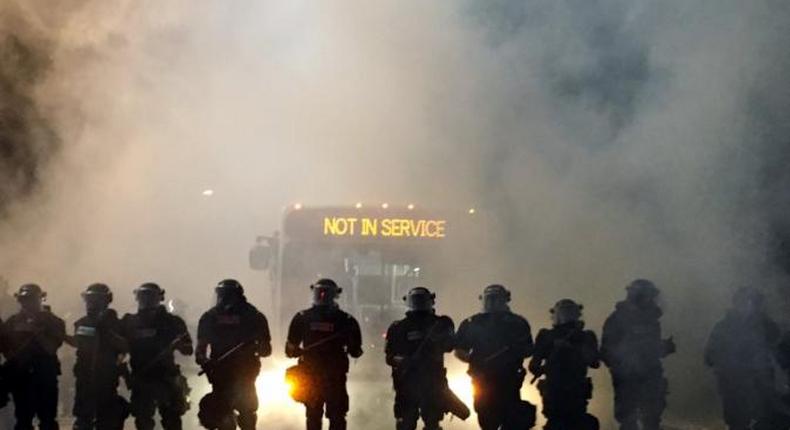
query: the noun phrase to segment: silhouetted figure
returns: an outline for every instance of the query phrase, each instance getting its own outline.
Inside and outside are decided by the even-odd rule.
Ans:
[[[131,374],[130,381],[132,413],[134,417],[137,430],[152,430],[156,427],[154,417],[158,409],[163,430],[182,430],[182,417],[189,408],[188,399],[189,389],[179,367],[175,362],[174,351],[188,356],[193,354],[193,344],[183,319],[170,313],[163,304],[166,292],[156,283],[144,283],[134,291],[138,307],[137,313],[124,315],[122,323],[130,345],[130,354]]]
[[[435,295],[426,288],[418,287],[410,290],[405,298],[408,308],[405,318],[392,324],[387,331],[385,352],[387,364],[392,367],[393,386],[396,394],[394,408],[397,430],[415,430],[421,416],[425,430],[437,430],[447,408],[445,400],[449,389],[444,364],[444,354],[452,351],[454,344],[454,323],[449,317],[435,315]]]
[[[733,298],[732,308],[714,328],[707,343],[705,354],[705,362],[715,373],[718,383],[718,390],[722,401],[725,421],[730,430],[763,429],[773,429],[780,428],[773,425],[774,413],[773,407],[779,399],[774,386],[773,360],[780,334],[778,326],[763,310],[763,295],[753,288],[742,288],[737,291]]]
[[[42,305],[46,295],[37,284],[24,284],[15,295],[21,306],[21,310],[9,318],[5,326],[7,373],[15,406],[16,430],[33,430],[33,419],[39,419],[39,430],[55,430],[59,428],[56,421],[58,400],[58,377],[61,371],[57,353],[65,338],[65,322],[52,314],[48,307]]]
[[[10,398],[10,388],[6,371],[6,367],[3,361],[0,361],[0,410],[9,404]],[[5,335],[5,326],[1,318],[0,321],[0,355],[3,355],[7,353]]]
[[[75,377],[75,398],[73,407],[74,423],[74,430],[123,430],[124,422],[128,415],[128,403],[118,395],[118,387],[121,374],[119,365],[122,357],[128,350],[128,342],[121,336],[122,330],[116,311],[109,308],[113,297],[108,285],[97,283],[89,286],[82,294],[86,309],[86,315],[74,323],[74,336],[66,339],[69,344],[77,348],[75,365],[73,370]]]
[[[519,430],[534,427],[535,417],[535,407],[520,398],[520,391],[526,372],[522,362],[531,355],[533,350],[533,342],[530,326],[526,319],[509,310],[510,292],[502,285],[490,285],[484,289],[481,299],[483,304],[483,311],[463,321],[456,336],[456,356],[463,361],[469,363],[469,372],[475,387],[474,407],[477,413],[479,424],[482,430]]]
[[[267,320],[263,314],[247,301],[241,284],[237,280],[228,279],[220,282],[216,289],[217,305],[202,315],[199,322],[196,352],[196,361],[207,375],[213,391],[201,399],[199,414],[200,424],[209,429],[232,430],[237,426],[242,430],[256,430],[258,401],[255,385],[255,381],[260,371],[260,358],[271,355],[271,338]]]
[[[545,376],[538,385],[543,402],[543,414],[547,419],[545,430],[599,430],[599,422],[595,417],[587,413],[587,405],[592,396],[592,381],[588,376],[588,368],[598,368],[600,364],[597,337],[592,331],[584,329],[584,323],[580,320],[583,307],[569,299],[562,299],[552,309],[553,328],[541,330],[536,337],[534,354],[529,366],[536,379]]]
[[[321,430],[323,414],[329,419],[329,430],[346,430],[346,415],[349,409],[349,398],[346,385],[347,373],[349,369],[349,356],[357,358],[362,355],[360,327],[355,318],[340,309],[336,302],[336,298],[342,291],[332,279],[321,279],[311,286],[313,297],[313,306],[296,314],[290,323],[285,351],[288,357],[299,358],[298,367],[304,378],[301,383],[306,384],[307,395],[302,399],[306,407],[306,430]]]
[[[632,282],[627,288],[627,298],[617,304],[615,311],[609,316],[605,323],[602,338],[601,353],[603,360],[610,370],[612,376],[615,393],[615,416],[623,430],[659,430],[662,416],[666,407],[667,381],[664,377],[662,359],[675,352],[675,345],[671,338],[667,339],[662,338],[660,319],[663,313],[657,303],[660,292],[651,281],[639,279]]]

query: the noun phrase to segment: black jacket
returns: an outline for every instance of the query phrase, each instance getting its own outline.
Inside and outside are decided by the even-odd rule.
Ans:
[[[454,347],[454,324],[451,318],[444,316],[438,316],[431,312],[407,312],[405,319],[394,322],[387,331],[385,351],[387,364],[393,367],[393,377],[407,371],[408,376],[418,377],[430,374],[444,374],[444,354],[452,351]]]
[[[591,331],[585,330],[582,322],[574,322],[547,329],[541,330],[536,337],[534,354],[529,366],[530,371],[537,376],[545,375],[548,381],[567,381],[576,383],[586,379],[589,368],[599,368],[599,354],[597,336]]]
[[[525,318],[508,311],[509,312],[481,313],[477,314],[463,321],[458,330],[456,337],[456,349],[460,358],[468,354],[471,375],[507,375],[516,370],[523,369],[523,360],[531,355],[534,347],[531,332],[531,327]]]
[[[175,373],[177,369],[173,351],[177,350],[185,355],[191,355],[193,350],[192,341],[183,319],[168,312],[164,306],[159,306],[153,309],[141,311],[135,314],[125,314],[122,320],[124,332],[130,344],[130,361],[132,372],[136,374],[142,372],[142,376],[157,377]]]
[[[5,337],[5,354],[9,375],[14,376],[20,373],[37,372],[57,375],[60,371],[60,365],[57,354],[58,349],[62,346],[66,336],[65,329],[65,322],[46,309],[32,313],[21,311],[14,315],[4,324]]]
[[[628,301],[622,301],[617,304],[615,311],[606,319],[603,330],[601,348],[601,354],[604,362],[615,374],[638,376],[660,375],[664,372],[661,360],[670,353],[665,342],[662,338],[662,332],[660,322],[662,311],[658,306],[640,307]]]
[[[119,357],[128,351],[128,344],[122,336],[122,329],[116,311],[108,309],[99,316],[87,315],[74,322],[74,344],[76,348],[76,362],[74,368],[74,373],[78,378],[85,377],[117,377]]]
[[[311,368],[320,369],[325,373],[334,374],[347,373],[349,369],[349,356],[356,358],[362,356],[362,344],[360,327],[355,318],[335,306],[314,306],[296,314],[290,324],[287,337],[286,352],[287,357],[299,357],[301,363]]]
[[[746,374],[756,376],[761,373],[771,374],[773,365],[772,361],[777,350],[780,334],[780,330],[776,323],[764,314],[759,314],[746,318],[734,312],[730,312],[719,322],[715,325],[707,343],[705,353],[705,360],[707,365],[714,368],[718,374]]]
[[[204,313],[199,321],[197,338],[199,347],[197,353],[201,358],[205,353],[204,347],[208,347],[210,351],[208,358],[217,359],[241,344],[245,345],[222,362],[219,366],[231,373],[238,371],[249,376],[255,376],[260,369],[260,357],[269,355],[271,351],[271,335],[266,317],[247,301],[243,301],[227,311],[219,307],[215,307]]]

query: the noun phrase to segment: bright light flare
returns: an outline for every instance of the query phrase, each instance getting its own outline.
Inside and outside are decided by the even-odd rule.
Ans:
[[[409,204],[407,207],[408,210],[413,210],[415,207],[415,205],[413,204]]]
[[[303,206],[301,203],[297,203],[293,205],[293,209],[296,210],[300,210],[304,207]]]
[[[468,210],[468,214],[473,215],[476,213],[476,209],[475,208],[471,208]]]
[[[389,208],[389,204],[388,203],[384,203],[381,205],[382,209],[387,209]]]
[[[286,409],[292,409],[298,413],[301,409],[301,405],[295,402],[290,395],[294,387],[290,382],[286,381],[285,374],[286,369],[291,365],[287,362],[283,362],[261,371],[256,381],[256,389],[259,400],[261,412],[282,411]]]
[[[214,195],[214,190],[212,189],[206,189],[202,191],[202,195],[206,197],[210,197]]]
[[[355,208],[357,209],[361,209],[363,206],[364,205],[360,202],[359,202],[355,204]]]
[[[474,386],[470,376],[465,373],[459,373],[448,375],[448,384],[450,388],[465,404],[471,408],[474,398]]]

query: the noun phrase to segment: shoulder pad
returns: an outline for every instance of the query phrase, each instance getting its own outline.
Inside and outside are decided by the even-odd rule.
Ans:
[[[508,312],[505,317],[507,320],[521,322],[527,322],[526,318],[518,314],[512,312]]]
[[[444,315],[440,315],[439,317],[438,315],[437,321],[440,321],[447,324],[454,325],[454,322],[451,317]]]
[[[404,320],[395,320],[397,321],[393,321],[389,326],[388,331],[398,328],[402,324]]]
[[[473,323],[478,321],[483,318],[486,314],[482,313],[478,313],[474,315],[473,315],[465,320],[468,321],[469,323]]]

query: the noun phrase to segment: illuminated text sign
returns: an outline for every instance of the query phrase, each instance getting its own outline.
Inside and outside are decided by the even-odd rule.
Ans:
[[[384,218],[356,217],[323,217],[323,235],[337,237],[380,237],[403,238],[423,238],[440,239],[446,236],[446,220],[430,219]]]

